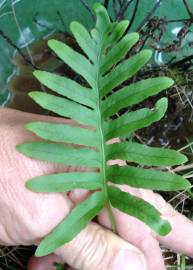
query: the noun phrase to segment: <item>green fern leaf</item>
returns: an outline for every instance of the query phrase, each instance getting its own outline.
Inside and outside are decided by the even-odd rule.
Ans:
[[[64,77],[44,71],[35,71],[33,74],[40,82],[55,92],[76,102],[88,106],[92,108],[95,108],[95,98],[96,100],[94,93],[88,88],[82,86],[76,82],[65,77]]]
[[[60,246],[72,240],[81,230],[85,228],[90,221],[101,211],[104,205],[104,194],[101,192],[96,192],[93,194],[89,196],[86,200],[82,202],[72,210],[72,212],[41,242],[36,252],[36,256],[42,256],[42,254],[47,255],[55,250]]]
[[[102,185],[100,180],[102,176],[98,173],[92,172],[83,172],[85,173],[77,172],[73,172],[71,173],[63,173],[45,176],[36,177],[35,179],[32,179],[26,183],[26,187],[31,190],[37,192],[63,192],[72,190],[77,189],[82,189],[93,190],[102,189]]]
[[[74,144],[86,146],[97,146],[97,142],[99,139],[96,132],[85,128],[81,128],[76,126],[72,126],[65,124],[48,123],[42,122],[33,122],[26,124],[25,128],[31,131],[41,138],[54,142],[72,143]]]
[[[107,207],[113,229],[116,225],[112,212],[111,206],[139,219],[149,226],[158,234],[165,235],[170,232],[171,227],[167,221],[161,218],[159,211],[146,202],[114,187],[110,184],[125,184],[132,187],[145,188],[168,191],[173,190],[187,189],[191,186],[188,181],[175,174],[165,172],[160,168],[182,164],[186,162],[187,158],[177,151],[146,146],[132,141],[128,142],[124,139],[135,131],[148,126],[163,117],[168,106],[166,98],[160,99],[153,109],[145,108],[127,113],[114,120],[110,117],[115,115],[119,110],[138,103],[158,93],[171,86],[173,82],[170,78],[160,77],[143,80],[123,87],[121,85],[134,75],[148,62],[152,54],[150,50],[144,50],[129,58],[124,59],[128,52],[140,38],[137,33],[123,35],[129,24],[127,20],[119,22],[111,22],[106,9],[98,3],[93,6],[96,17],[96,26],[90,33],[79,22],[73,22],[70,27],[76,41],[84,53],[84,55],[76,51],[60,41],[50,40],[48,45],[61,60],[82,77],[83,85],[65,77],[43,71],[35,71],[34,74],[39,81],[60,96],[35,91],[30,93],[31,98],[42,107],[59,115],[77,122],[72,125],[59,123],[33,122],[26,125],[27,129],[46,141],[42,142],[31,142],[16,146],[18,151],[32,158],[72,166],[83,166],[85,171],[57,174],[37,177],[28,181],[25,185],[31,190],[37,192],[62,192],[80,188],[94,191],[92,195],[73,209],[65,219],[41,242],[35,255],[40,256],[49,254],[59,247],[73,239],[95,216],[99,214],[103,207]],[[123,167],[109,165],[108,160],[121,159],[136,164]],[[107,140],[120,136],[121,142],[109,145]],[[144,169],[139,165],[159,166],[159,169]]]
[[[122,142],[114,144],[106,146],[106,150],[107,156],[107,160],[112,160],[117,158],[120,159],[144,165],[151,166],[169,166],[178,165],[186,162],[187,158],[183,155],[179,153],[174,150],[151,147],[137,143],[133,142]]]
[[[129,133],[133,132],[141,128],[142,128],[146,127],[159,120],[163,117],[167,109],[167,107],[168,103],[166,98],[162,98],[156,103],[155,108],[154,110],[147,109],[147,108],[128,113],[128,114],[124,115],[117,119],[109,122],[105,127],[105,137],[107,140],[110,139],[117,137],[121,137],[125,136],[125,137],[129,135]]]
[[[22,144],[17,146],[17,150],[27,155],[32,158],[51,162],[56,163],[62,163],[66,165],[81,166],[96,167],[100,167],[100,162],[99,157],[96,151],[92,149],[84,148],[80,149],[63,145],[63,144],[50,143],[44,142],[31,142],[33,143],[28,143]]]
[[[139,167],[126,166],[122,167],[113,165],[109,168],[107,168],[107,179],[113,183],[118,184],[124,184],[133,187],[139,188],[156,190],[165,191],[173,191],[181,189],[190,189],[191,185],[189,182],[182,177],[173,173],[170,173],[157,170],[138,168]]]
[[[160,219],[160,214],[158,210],[157,210],[150,204],[143,200],[139,198],[122,191],[120,189],[113,187],[109,186],[108,191],[112,205],[117,208],[121,211],[125,213],[135,217],[139,219],[149,226],[151,228],[157,233],[162,236],[163,236],[167,235],[170,230],[171,232],[171,225],[165,220],[161,218]]]
[[[59,97],[45,93],[36,91],[37,92],[32,92],[29,94],[31,98],[33,98],[39,105],[45,109],[49,110],[61,116],[72,118],[82,124],[89,125],[96,127],[97,123],[96,115],[93,111],[88,109],[89,108],[84,107],[77,103],[64,98]]]

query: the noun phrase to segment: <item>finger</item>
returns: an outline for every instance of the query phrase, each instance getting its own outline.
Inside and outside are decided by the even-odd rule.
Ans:
[[[190,256],[193,257],[193,241],[192,243],[193,235],[193,222],[184,216],[179,213],[158,194],[156,194],[151,191],[147,191],[141,190],[142,198],[148,201],[156,207],[162,213],[162,217],[170,222],[172,229],[170,233],[167,236],[163,237],[157,236],[157,238],[163,245],[176,251]]]
[[[114,214],[116,219],[118,234],[124,239],[137,247],[142,251],[145,256],[148,266],[148,270],[164,270],[165,268],[160,248],[158,242],[151,233],[151,230],[141,222],[134,218],[124,214],[117,210],[114,210]],[[76,204],[81,200],[85,199],[89,195],[85,191],[77,190],[76,191],[70,192],[69,196],[72,201]],[[110,229],[111,225],[109,221],[108,216],[107,210],[104,210],[98,219],[101,224],[106,227]],[[137,189],[132,189],[133,193],[140,193]],[[125,191],[127,191],[127,187],[125,187]]]
[[[24,124],[28,121],[47,121],[55,123],[62,123],[72,125],[79,126],[81,125],[72,120],[68,119],[61,118],[57,117],[49,116],[42,115],[29,113],[23,112],[17,110],[6,108],[0,108],[1,118],[1,124],[3,124],[5,122],[7,125],[7,122],[11,124],[15,124],[15,121],[22,123],[20,124]]]
[[[134,245],[142,251],[145,257],[148,266],[148,270],[165,270],[164,262],[162,256],[158,241],[154,238],[154,235],[150,233],[150,229],[146,226],[140,221],[119,211],[119,210],[114,209],[113,211],[116,219],[117,231],[118,234],[125,240]],[[107,210],[104,210],[98,218],[99,222],[104,226],[108,228],[112,227],[109,221]]]
[[[159,241],[164,245],[176,251],[187,255],[193,257],[193,240],[192,242],[193,236],[193,222],[187,218],[176,211],[175,211],[169,207],[167,212],[164,216],[170,223],[172,227],[172,230],[169,235],[164,237],[160,237],[158,236]]]
[[[81,189],[76,189],[68,193],[68,196],[71,201],[77,205],[79,203],[87,198],[91,193],[90,191]]]
[[[104,229],[95,223],[91,223],[72,241],[56,251],[57,256],[58,255],[72,267],[76,269],[83,270],[97,270],[101,269],[106,270],[122,270],[126,269],[139,270],[147,270],[145,260],[143,254],[136,248],[132,245],[123,240],[108,230]]]
[[[44,161],[39,161],[28,158],[21,154],[16,151],[16,145],[26,142],[41,141],[43,140],[24,128],[24,125],[30,122],[35,121],[43,121],[48,122],[59,123],[76,126],[81,126],[70,119],[64,119],[56,117],[45,116],[34,114],[22,112],[15,110],[3,108],[4,109],[0,109],[0,134],[2,139],[0,147],[4,150],[3,153],[6,157],[2,156],[2,160],[11,159],[11,161],[18,161],[12,164],[18,167],[18,173],[20,173],[20,169],[23,176],[34,177],[32,168],[39,168],[41,171],[40,175],[42,174],[46,174],[74,171],[85,171],[85,168],[80,166],[66,166],[62,164],[52,163]],[[0,168],[6,168],[2,163]]]
[[[49,255],[44,257],[39,257],[39,258],[34,256],[30,258],[29,262],[28,263],[27,270],[56,270],[56,267],[53,265],[57,262],[58,263],[62,263],[61,258],[54,254]]]

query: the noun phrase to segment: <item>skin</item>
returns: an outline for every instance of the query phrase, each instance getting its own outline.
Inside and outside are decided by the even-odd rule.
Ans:
[[[98,218],[98,223],[91,222],[74,240],[57,250],[54,254],[41,258],[33,258],[29,261],[28,270],[54,270],[53,261],[64,262],[71,266],[69,269],[88,270],[86,269],[100,270],[98,269],[111,270],[127,269],[136,270],[164,270],[165,268],[159,245],[161,243],[174,250],[188,255],[193,257],[193,223],[185,217],[178,213],[158,195],[148,190],[129,188],[122,185],[122,189],[136,195],[153,204],[162,213],[162,217],[169,220],[173,228],[171,233],[165,237],[160,237],[156,235],[143,223],[114,209],[118,231],[116,235],[111,232],[108,218],[105,208]],[[7,109],[0,109],[0,195],[0,212],[3,219],[0,219],[0,244],[5,245],[29,245],[36,244],[58,224],[69,212],[77,203],[86,197],[88,193],[84,191],[74,191],[68,194],[39,194],[31,192],[25,188],[25,182],[30,178],[41,175],[64,171],[70,171],[72,168],[40,161],[33,160],[18,153],[15,149],[15,145],[28,141],[35,141],[40,140],[34,135],[23,128],[24,124],[31,121],[38,120],[57,122],[65,122],[60,119],[25,113]],[[120,164],[122,161],[116,161]],[[79,170],[82,168],[75,168]]]

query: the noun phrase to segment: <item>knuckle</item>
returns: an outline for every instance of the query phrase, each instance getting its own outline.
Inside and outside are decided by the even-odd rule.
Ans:
[[[71,206],[70,202],[66,201],[63,195],[57,194],[32,194],[33,198],[28,209],[30,209],[30,212],[28,212],[29,217],[28,218],[28,227],[31,228],[31,232],[34,236],[35,239],[39,239],[43,237],[49,233],[55,226],[63,220],[65,216],[69,213]],[[32,203],[34,202],[35,204]]]
[[[110,253],[109,244],[108,233],[104,229],[93,223],[92,223],[84,229],[76,238],[66,245],[66,249],[61,252],[65,252],[64,257],[67,256],[68,263],[78,269],[91,270],[89,269],[95,270],[104,269],[102,270],[110,269],[110,265],[111,261],[110,257],[112,258]],[[70,256],[66,253],[70,252]],[[75,252],[71,253],[72,249]]]

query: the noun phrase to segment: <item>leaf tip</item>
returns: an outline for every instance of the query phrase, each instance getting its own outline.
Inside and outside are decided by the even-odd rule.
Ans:
[[[168,88],[175,84],[175,82],[172,78],[166,77],[168,86],[167,85]]]
[[[192,188],[192,184],[187,180],[185,178],[184,183],[184,189],[187,190],[188,190]]]
[[[17,145],[16,146],[16,150],[21,153],[24,154],[25,154],[25,144],[19,144]]]
[[[134,32],[133,35],[133,36],[135,40],[136,43],[139,39],[140,37],[140,36],[138,32]]]
[[[30,122],[24,125],[25,130],[26,129],[30,131],[32,131],[33,126],[33,122]]]
[[[76,30],[77,26],[79,26],[79,23],[76,21],[72,21],[70,24],[70,28],[71,32],[75,32],[73,31]]]
[[[182,160],[181,163],[182,164],[187,162],[188,160],[187,156],[185,156],[185,155],[180,153],[181,159]]]
[[[43,241],[42,241],[37,248],[35,252],[35,256],[37,257],[41,257],[49,255],[51,252],[45,250],[45,248],[43,244],[42,245]]]
[[[36,79],[40,81],[43,75],[46,74],[46,71],[39,70],[35,70],[34,72],[33,70],[33,74]]]
[[[156,102],[155,107],[155,108],[159,110],[161,114],[160,117],[161,117],[160,119],[164,116],[167,110],[168,106],[168,98],[164,97],[160,99]]]
[[[33,178],[29,180],[25,183],[25,187],[29,190],[35,192],[40,192],[36,186],[36,183],[35,178]]]
[[[35,100],[37,99],[35,98],[38,98],[41,94],[41,92],[35,91],[31,91],[33,92],[29,92],[28,95],[30,97]]]
[[[93,9],[96,13],[97,12],[102,8],[104,8],[105,10],[105,8],[101,3],[97,2],[95,4],[94,2]]]
[[[156,104],[158,105],[159,104],[166,105],[164,106],[168,105],[168,98],[166,97],[162,97],[164,98],[159,99]]]
[[[166,220],[162,218],[161,221],[159,230],[158,234],[161,236],[165,236],[169,234],[171,232],[172,228],[171,224]]]
[[[146,49],[143,51],[148,60],[151,59],[153,53],[152,50],[148,49]]]
[[[18,144],[17,146],[16,144],[16,150],[20,152],[20,151],[22,144]]]
[[[35,70],[34,72],[33,70],[33,75],[37,78],[39,74],[39,70]]]
[[[25,187],[30,190],[32,190],[32,180],[28,180],[25,184]]]
[[[54,39],[50,39],[48,42],[48,47],[53,50],[54,50],[55,46],[57,45],[59,41],[58,41]]]

